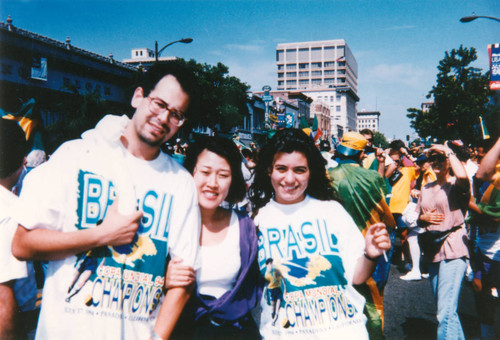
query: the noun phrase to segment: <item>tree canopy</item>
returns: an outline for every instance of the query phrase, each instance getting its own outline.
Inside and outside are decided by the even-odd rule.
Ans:
[[[441,140],[460,139],[467,143],[472,143],[481,139],[479,123],[479,116],[492,123],[494,107],[490,100],[493,93],[488,88],[488,76],[479,69],[469,65],[478,58],[475,47],[467,48],[460,45],[459,49],[454,49],[450,52],[446,51],[445,56],[439,63],[436,83],[426,97],[434,99],[434,104],[426,111],[414,108],[407,109],[407,117],[411,119],[411,125],[422,138],[432,137]]]
[[[186,64],[188,68],[194,72],[199,89],[195,102],[197,103],[193,117],[188,120],[186,126],[188,130],[199,125],[209,127],[214,131],[227,133],[234,127],[243,123],[244,117],[248,115],[248,109],[246,105],[246,96],[249,86],[233,76],[229,76],[229,68],[220,62],[215,66],[198,63],[194,60],[186,61],[178,58],[177,62]],[[49,151],[55,150],[59,145],[68,140],[78,138],[84,131],[94,127],[99,120],[106,114],[129,114],[132,108],[127,104],[118,104],[105,101],[97,91],[89,92],[81,95],[75,87],[67,87],[72,92],[54,105],[53,110],[61,119],[56,123],[46,128],[47,147]],[[137,72],[135,83],[139,80],[141,72]]]
[[[198,80],[198,84],[200,88],[199,99],[200,106],[198,109],[198,114],[189,122],[191,126],[206,126],[217,132],[228,132],[234,127],[242,124],[245,116],[249,115],[246,103],[247,97],[246,93],[250,88],[247,84],[242,82],[236,77],[229,75],[229,68],[220,62],[215,66],[198,63],[192,59],[186,63],[188,67],[192,69]]]

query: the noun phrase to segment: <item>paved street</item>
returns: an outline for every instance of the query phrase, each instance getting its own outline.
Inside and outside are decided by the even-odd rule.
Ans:
[[[404,281],[398,278],[403,274],[399,272],[397,266],[392,265],[389,280],[386,287],[384,300],[385,310],[385,335],[387,340],[414,339],[436,339],[436,334],[437,322],[435,316],[435,302],[428,278],[420,281]],[[470,282],[463,281],[459,306],[459,313],[467,340],[472,339],[479,336],[479,323],[477,317],[472,288]]]

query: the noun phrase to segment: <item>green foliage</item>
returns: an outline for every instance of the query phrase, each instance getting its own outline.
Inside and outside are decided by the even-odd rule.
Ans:
[[[478,124],[480,115],[489,115],[493,108],[488,103],[492,94],[488,89],[488,76],[479,69],[469,65],[477,59],[476,49],[472,47],[468,49],[461,46],[458,50],[454,49],[450,52],[445,52],[445,56],[439,63],[436,83],[428,94],[427,98],[434,97],[434,104],[427,113],[415,108],[408,108],[407,117],[411,119],[411,127],[415,129],[421,138],[429,137],[436,138],[440,141],[454,139],[460,139],[467,143],[472,143],[480,139]]]
[[[83,95],[79,95],[76,88],[69,88],[73,93],[64,97],[54,106],[54,112],[62,118],[55,124],[45,127],[47,153],[51,153],[61,144],[69,140],[79,138],[83,132],[94,127],[101,118],[107,114],[124,114],[126,106],[105,101],[97,90],[87,93]]]
[[[247,84],[243,83],[236,77],[228,75],[229,71],[228,67],[221,63],[219,63],[215,66],[197,63],[194,59],[187,62],[187,64],[193,71],[198,80],[198,84],[200,88],[199,101],[201,104],[197,114],[189,122],[190,126],[195,126],[200,125],[209,127],[215,131],[225,133],[229,132],[232,128],[243,123],[243,118],[249,114],[246,104],[247,97],[246,93],[250,88]]]
[[[228,76],[229,68],[221,63],[214,66],[198,63],[194,60],[186,61],[179,58],[178,62],[186,64],[194,72],[200,89],[195,102],[199,103],[196,107],[194,116],[186,122],[187,130],[198,125],[207,126],[218,132],[228,132],[234,127],[243,123],[244,117],[248,115],[248,109],[246,105],[247,91],[250,87],[233,76]],[[50,153],[65,141],[77,138],[85,131],[94,127],[105,114],[126,114],[131,112],[130,105],[112,103],[103,100],[98,91],[90,92],[80,96],[76,87],[67,87],[72,93],[63,98],[54,108],[54,112],[61,117],[60,121],[46,128],[47,149]],[[141,72],[137,72],[134,78],[135,82],[139,80]]]
[[[373,145],[385,149],[389,147],[389,143],[386,138],[385,135],[380,132],[375,131],[373,134]]]

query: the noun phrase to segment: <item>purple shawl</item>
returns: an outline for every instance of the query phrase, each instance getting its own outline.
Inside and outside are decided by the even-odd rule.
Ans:
[[[197,293],[195,299],[195,321],[204,315],[208,314],[213,317],[229,321],[236,321],[249,313],[254,308],[261,298],[262,288],[260,284],[258,263],[257,262],[257,249],[258,251],[256,228],[251,218],[243,213],[236,212],[239,220],[240,234],[240,247],[241,267],[235,284],[232,290],[228,291],[218,299],[210,300],[206,300]]]

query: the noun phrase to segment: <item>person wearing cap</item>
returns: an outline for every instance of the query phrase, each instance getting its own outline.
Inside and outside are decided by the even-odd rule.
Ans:
[[[34,276],[33,266],[29,263],[17,260],[11,253],[11,242],[18,224],[13,215],[18,198],[10,191],[16,183],[24,167],[25,157],[27,150],[26,136],[16,121],[4,119],[0,119],[0,339],[15,339],[24,338],[23,324],[27,322],[26,317],[35,315],[31,312],[35,309],[36,297],[36,284]]]
[[[366,138],[361,134],[354,132],[346,132],[342,138],[341,143],[336,147],[335,160],[340,164],[336,167],[329,169],[328,172],[332,185],[343,199],[343,205],[354,221],[360,231],[364,234],[369,226],[378,222],[384,222],[388,228],[394,228],[395,222],[385,200],[385,182],[381,175],[376,171],[363,168],[360,164],[364,155],[364,150],[367,144]],[[380,257],[376,259],[377,263],[375,271],[366,283],[355,287],[366,299],[365,313],[367,317],[367,328],[371,339],[383,339],[383,288],[387,282],[390,266],[389,258]],[[386,253],[390,255],[390,251]]]

